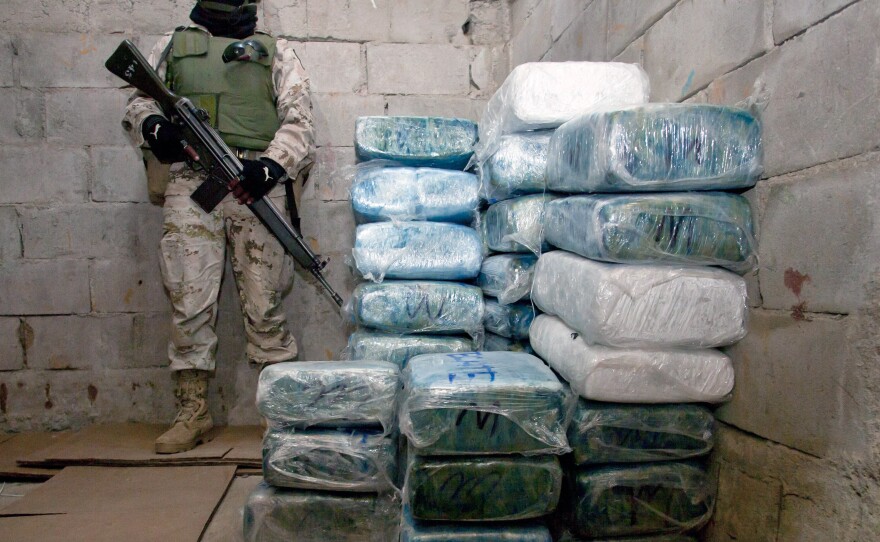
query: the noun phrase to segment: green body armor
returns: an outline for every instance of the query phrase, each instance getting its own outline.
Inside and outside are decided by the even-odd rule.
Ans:
[[[268,147],[280,125],[274,96],[271,69],[276,47],[274,38],[265,34],[257,34],[251,37],[264,45],[269,54],[265,57],[248,61],[235,61],[225,64],[221,57],[224,50],[229,44],[239,40],[212,36],[203,30],[190,28],[176,31],[172,38],[172,51],[167,64],[167,84],[172,91],[188,98],[197,106],[208,112],[211,123],[229,146],[262,151]]]

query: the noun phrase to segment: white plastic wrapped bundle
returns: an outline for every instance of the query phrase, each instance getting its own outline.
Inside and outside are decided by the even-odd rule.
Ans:
[[[711,349],[647,349],[610,347],[587,343],[580,334],[556,317],[540,314],[531,325],[530,343],[538,355],[565,379],[579,396],[592,400],[627,403],[659,403],[692,402],[719,403],[728,399],[734,385],[734,371],[730,359],[721,352]]]
[[[269,365],[260,372],[256,400],[258,411],[273,424],[292,426],[301,428],[319,425],[334,427],[381,425],[387,434],[394,428],[399,372],[399,367],[391,362],[358,360],[354,361],[332,361],[288,362]]]
[[[469,338],[450,336],[410,335],[357,331],[350,335],[348,343],[348,356],[352,359],[375,359],[389,361],[403,367],[410,358],[416,355],[432,353],[444,353],[467,352],[474,350],[474,342]]]
[[[742,339],[746,335],[747,297],[745,279],[726,270],[711,268],[613,264],[597,262],[563,251],[552,251],[542,255],[537,262],[532,290],[532,301],[545,313],[558,316],[587,342],[607,345],[655,348],[674,347],[708,348],[729,345]]]
[[[473,146],[477,138],[477,125],[470,120],[453,118],[401,116],[369,116],[357,118],[355,129],[355,151],[359,160],[364,161],[376,159],[395,161],[405,166],[422,167],[432,167],[459,170],[464,169],[473,153]]]
[[[672,263],[684,265],[718,265],[742,274],[752,269],[756,261],[756,242],[754,236],[751,210],[748,200],[739,195],[717,192],[697,193],[637,194],[575,196],[558,199],[547,204],[545,211],[544,235],[547,242],[562,249],[596,260],[623,263]]]
[[[386,281],[380,284],[362,283],[355,287],[346,309],[352,320],[358,325],[395,333],[447,333],[466,332],[473,336],[481,333],[484,313],[484,302],[482,291],[478,287],[454,282],[420,281]]]
[[[498,144],[498,138],[506,134],[556,127],[569,120],[600,106],[622,106],[646,103],[649,95],[649,83],[647,75],[637,64],[586,62],[536,62],[522,64],[513,69],[489,101],[486,110],[479,123],[479,142],[478,156],[483,157],[493,153]]]
[[[473,222],[480,200],[480,180],[474,175],[466,172],[431,168],[387,167],[359,167],[350,190],[352,209],[359,224],[382,221],[403,221],[424,220],[468,224]]]
[[[543,193],[546,189],[546,170],[547,154],[552,131],[543,131],[505,135],[500,138],[498,148],[482,166],[482,175],[487,200],[491,203],[517,196],[535,193]]]
[[[496,203],[490,206],[486,212],[485,219],[487,223],[487,242],[490,249],[499,252],[511,252],[526,253],[530,251],[537,254],[550,248],[543,238],[543,229],[544,211],[546,203],[558,197],[548,194],[525,196]]]
[[[495,297],[502,304],[512,303],[521,299],[529,299],[535,265],[538,258],[532,254],[500,254],[485,258],[482,263],[480,273],[477,279],[477,283],[486,295]]]
[[[603,109],[586,114],[558,127],[551,140],[547,164],[547,189],[563,192],[624,192],[647,191],[722,190],[753,186],[763,172],[760,122],[746,110],[706,104],[651,104],[620,109]]]
[[[472,228],[455,224],[422,221],[418,222],[385,222],[366,224],[357,227],[353,252],[356,267],[364,278],[379,282],[387,278],[404,279],[451,280],[471,279],[478,276],[483,257],[481,241],[478,232]]]
[[[484,328],[489,332],[512,339],[527,339],[529,335],[529,328],[535,316],[534,308],[530,303],[526,302],[502,305],[492,299],[486,299],[485,306]]]

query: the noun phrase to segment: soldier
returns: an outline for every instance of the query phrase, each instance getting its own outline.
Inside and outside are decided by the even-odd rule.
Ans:
[[[206,176],[184,165],[180,133],[151,99],[137,92],[127,106],[123,123],[137,145],[146,144],[160,162],[171,165],[163,203],[164,229],[161,244],[161,272],[172,303],[172,333],[168,351],[171,369],[177,374],[176,393],[179,411],[170,429],[155,441],[156,453],[174,453],[189,450],[205,440],[213,425],[206,401],[208,376],[215,366],[218,297],[228,241],[234,277],[239,293],[247,339],[246,354],[250,362],[263,364],[294,360],[298,349],[288,328],[282,305],[283,296],[293,283],[292,263],[280,244],[244,205],[267,194],[281,209],[285,204],[285,187],[277,183],[286,174],[300,183],[313,163],[314,145],[309,80],[290,42],[256,31],[257,0],[198,0],[189,17],[196,25],[181,27],[161,38],[148,59],[175,94],[186,96],[209,113],[213,125],[244,164],[244,180],[231,187],[234,191],[212,213],[206,213],[189,197]]]

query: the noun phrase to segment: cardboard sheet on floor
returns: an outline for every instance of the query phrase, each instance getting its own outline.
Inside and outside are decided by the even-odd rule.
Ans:
[[[243,509],[248,497],[257,485],[263,480],[262,475],[241,477],[239,469],[226,494],[213,516],[202,537],[202,542],[242,542],[242,532]]]
[[[69,467],[15,503],[0,510],[0,531],[10,540],[73,541],[164,540],[197,541],[233,479],[235,466],[175,467]]]
[[[45,432],[41,433],[26,433],[3,435],[7,439],[0,438],[0,478],[9,479],[22,479],[38,481],[45,480],[60,472],[56,469],[52,469],[22,466],[16,463],[17,459],[28,456],[51,446],[61,444],[71,437],[72,433],[66,432],[58,432],[52,433]]]

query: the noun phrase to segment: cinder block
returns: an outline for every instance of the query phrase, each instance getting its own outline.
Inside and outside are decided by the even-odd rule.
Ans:
[[[10,87],[14,85],[14,78],[13,61],[14,51],[11,38],[5,36],[0,39],[0,87]]]
[[[611,61],[638,64],[644,68],[644,52],[645,42],[644,35],[635,40],[620,53],[611,59]]]
[[[541,2],[543,0],[513,0],[509,4],[511,24],[510,31],[510,35],[511,39],[521,33],[528,20]]]
[[[23,349],[19,339],[19,332],[20,320],[17,318],[2,317],[0,320],[0,371],[16,371],[22,368],[24,360]]]
[[[168,0],[157,2],[103,2],[99,3],[89,2],[82,2],[88,6],[87,27],[95,28],[107,33],[117,33],[132,29],[136,29],[145,33],[161,33],[169,31],[183,24],[191,24],[188,15],[194,4],[191,0]]]
[[[43,95],[38,92],[23,89],[3,88],[0,92],[0,116],[4,121],[0,126],[0,143],[22,143],[41,139],[44,133],[45,105]]]
[[[516,18],[512,20],[512,33],[510,43],[510,64],[512,68],[526,62],[535,62],[541,60],[552,45],[551,28],[551,21],[552,9],[550,0],[543,0],[534,6],[524,23],[519,23]],[[521,10],[515,2],[511,8],[515,14]]]
[[[391,2],[387,0],[324,0],[319,2],[307,2],[308,34],[310,38],[319,39],[366,42],[373,41],[387,41],[390,33],[390,22]]]
[[[783,495],[778,532],[778,541],[832,540],[852,540],[869,539],[875,536],[877,531],[876,522],[872,527],[863,526],[861,519],[864,515],[857,510],[863,506],[863,498],[859,495],[858,501],[852,490],[848,491],[838,487],[838,479],[846,477],[842,473],[829,470],[820,474],[825,476],[826,487],[815,497],[813,493],[788,491]]]
[[[54,314],[83,314],[90,313],[88,270],[88,264],[86,260],[55,259],[51,260],[14,260],[0,265],[0,297],[3,301],[0,305],[0,314],[9,315]]]
[[[759,247],[761,292],[765,308],[788,310],[853,314],[872,301],[866,297],[866,285],[877,277],[880,254],[880,226],[876,219],[880,195],[877,179],[880,174],[880,153],[872,153],[772,179],[766,186],[769,193],[762,221],[762,233]]]
[[[353,246],[355,225],[350,203],[342,201],[334,201],[326,202],[312,200],[305,202],[301,211],[302,219],[302,234],[313,250],[318,253],[341,252],[350,252]]]
[[[0,206],[0,262],[7,262],[22,257],[22,241],[20,229],[20,221],[15,207],[11,206]]]
[[[262,419],[256,408],[255,399],[260,368],[261,367],[246,363],[234,363],[222,368],[218,367],[209,391],[217,390],[217,400],[213,395],[209,395],[209,407],[215,407],[226,408],[226,422],[230,425],[259,425]]]
[[[47,121],[46,136],[49,141],[77,145],[117,145],[129,138],[122,127],[121,121],[130,92],[118,89],[86,89],[81,90],[58,90],[46,94],[46,105]]]
[[[430,44],[367,44],[367,68],[369,93],[402,94],[451,94],[466,95],[469,91],[469,58],[467,49],[450,45]]]
[[[592,2],[585,2],[582,0],[554,0],[551,4],[551,36],[553,41],[558,40],[565,30],[575,22],[580,16],[588,5],[598,3],[605,4],[605,0],[600,0]],[[600,27],[604,32],[604,19]]]
[[[876,128],[880,119],[880,111],[873,105],[872,97],[880,85],[880,60],[875,51],[876,30],[880,25],[880,12],[876,4],[861,1],[762,57],[709,85],[707,94],[709,102],[731,104],[739,102],[753,93],[756,83],[760,83],[767,97],[767,106],[762,115],[764,132],[765,176],[770,177],[873,150],[880,145],[880,133]]]
[[[509,50],[507,46],[495,46],[474,48],[476,53],[470,65],[470,81],[472,89],[471,96],[489,99],[503,82],[509,72]]]
[[[772,42],[771,32],[765,17],[764,0],[751,0],[733,3],[725,0],[685,0],[679,3],[657,23],[649,29],[645,36],[645,66],[652,84],[651,101],[678,101],[701,89],[714,79],[740,66],[770,49]]]
[[[732,401],[719,408],[715,414],[720,420],[752,433],[815,456],[858,454],[865,450],[867,437],[861,428],[870,414],[866,407],[871,403],[861,378],[857,354],[846,335],[854,317],[840,318],[812,315],[809,320],[786,313],[751,310],[749,332],[744,340],[727,349],[734,363],[736,381]]]
[[[463,25],[467,22],[469,15],[468,0],[397,0],[391,10],[390,41],[395,42],[456,44],[461,45],[468,44],[468,40],[463,31]]]
[[[715,513],[707,528],[707,540],[718,541],[751,540],[776,540],[776,531],[780,512],[782,493],[781,481],[775,480],[766,480],[744,473],[736,467],[722,461],[716,463],[719,469],[719,477]]]
[[[317,146],[353,146],[355,122],[359,116],[376,115],[385,115],[385,99],[381,96],[361,96],[346,94],[316,94],[312,95],[313,114],[315,123],[315,137]]]
[[[610,59],[621,53],[624,49],[677,4],[679,0],[657,0],[650,2],[645,2],[641,0],[614,0],[608,3],[607,54]]]
[[[311,91],[319,93],[349,93],[356,92],[367,83],[361,43],[307,42],[296,48],[298,53],[311,81]]]
[[[162,232],[162,210],[150,204],[107,204],[101,205],[89,204],[83,205],[43,208],[26,208],[21,211],[21,218],[25,258],[41,258],[74,257],[82,258],[149,257],[155,254]]]
[[[401,96],[388,96],[388,114],[406,116],[435,116],[470,119],[478,122],[484,111],[488,100],[462,97]]]
[[[123,82],[104,67],[104,62],[126,36],[112,34],[82,33],[39,33],[25,33],[15,40],[18,54],[17,62],[20,85],[27,88],[118,87]]]
[[[135,202],[139,203],[148,201],[147,183],[145,169],[140,150],[131,145],[127,145],[120,147],[92,147],[90,151],[93,175],[90,190],[92,201],[101,202]]]
[[[564,61],[605,61],[606,18],[607,4],[604,0],[597,0],[589,4],[586,10],[582,11],[547,52],[544,60],[557,62]]]
[[[47,145],[2,145],[0,149],[0,164],[4,165],[5,177],[10,180],[0,192],[0,203],[44,203],[63,202],[68,203],[83,202],[87,199],[88,156],[85,150]]]
[[[806,29],[837,11],[855,2],[855,0],[816,0],[808,2],[796,0],[774,0],[773,23],[773,31],[774,39],[777,44]]]
[[[262,15],[258,18],[265,26],[266,30],[276,36],[285,36],[297,38],[305,38],[308,32],[307,19],[307,0],[263,0],[262,5]]]
[[[158,249],[152,252],[152,257],[128,258],[118,258],[110,260],[92,260],[90,268],[91,302],[94,311],[99,313],[159,311],[166,311],[170,305],[162,281],[158,260]]]
[[[469,21],[467,35],[473,45],[490,45],[506,43],[510,38],[510,31],[511,19],[509,3],[492,0],[469,0]]]
[[[334,201],[347,201],[351,198],[349,193],[355,170],[356,159],[353,147],[322,147],[317,149],[316,163],[311,173],[303,194],[303,200]]]

